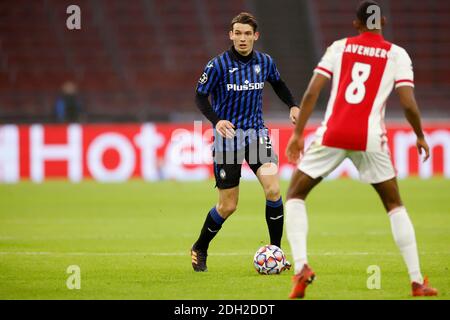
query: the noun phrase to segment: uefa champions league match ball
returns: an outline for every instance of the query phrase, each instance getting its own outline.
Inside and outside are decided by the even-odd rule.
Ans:
[[[286,257],[282,249],[274,245],[265,245],[258,249],[254,256],[253,263],[254,267],[259,274],[266,275],[278,274],[282,272],[286,262]]]

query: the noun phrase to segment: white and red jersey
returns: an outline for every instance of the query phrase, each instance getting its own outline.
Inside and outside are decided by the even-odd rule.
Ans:
[[[351,150],[370,151],[383,151],[387,146],[387,140],[384,122],[386,100],[394,87],[405,86],[414,86],[412,64],[410,57],[404,49],[387,41],[380,35],[369,32],[365,32],[358,36],[335,41],[328,49],[314,71],[332,79],[332,86],[324,121],[317,131],[317,135],[321,145]]]

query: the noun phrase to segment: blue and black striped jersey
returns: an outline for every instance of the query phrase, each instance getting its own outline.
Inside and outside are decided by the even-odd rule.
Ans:
[[[214,111],[221,120],[227,120],[234,124],[236,129],[246,130],[251,129],[259,130],[265,128],[263,119],[262,108],[263,89],[266,81],[273,83],[280,81],[280,75],[272,58],[267,54],[256,51],[253,51],[251,59],[245,63],[238,58],[231,48],[208,62],[200,79],[197,88],[197,92],[204,95],[211,95],[211,103]]]

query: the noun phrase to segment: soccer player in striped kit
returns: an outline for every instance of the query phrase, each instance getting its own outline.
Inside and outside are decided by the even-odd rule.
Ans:
[[[385,40],[382,35],[381,27],[386,19],[379,14],[379,24],[373,26],[371,22],[374,12],[382,12],[376,1],[363,1],[357,9],[357,18],[353,23],[360,35],[336,41],[329,47],[317,67],[301,102],[301,111],[293,134],[287,146],[286,154],[290,162],[298,164],[298,170],[294,173],[287,193],[286,212],[286,229],[295,264],[294,284],[289,298],[303,298],[307,285],[314,280],[315,274],[307,262],[306,242],[308,227],[305,199],[311,190],[346,158],[350,158],[358,170],[362,181],[371,184],[379,195],[388,214],[394,239],[404,259],[411,280],[413,296],[430,296],[437,295],[437,290],[428,285],[428,280],[423,278],[421,273],[414,229],[406,209],[401,200],[395,172],[390,156],[384,123],[385,103],[394,86],[399,97],[407,119],[417,136],[417,147],[419,154],[425,153],[424,162],[429,156],[429,149],[422,130],[419,110],[414,95],[414,80],[411,60],[404,49]],[[304,142],[303,131],[322,89],[331,78],[332,86],[324,121],[316,133],[316,139],[303,155]]]
[[[282,79],[273,60],[269,55],[253,50],[254,43],[258,38],[257,21],[251,14],[242,12],[232,20],[229,36],[233,46],[207,63],[196,90],[196,104],[204,115],[214,126],[214,144],[213,148],[214,172],[219,195],[218,203],[208,212],[198,239],[191,248],[192,267],[197,272],[207,271],[207,252],[210,242],[221,228],[222,224],[237,209],[242,162],[245,159],[261,184],[266,197],[266,221],[268,226],[271,244],[280,247],[283,229],[283,204],[280,192],[278,169],[278,158],[272,149],[268,131],[264,124],[262,112],[262,93],[266,81],[270,83],[278,96],[287,106],[290,113],[290,119],[294,123],[299,111],[290,91]],[[291,266],[287,262],[285,270]],[[207,98],[211,94],[211,102]]]

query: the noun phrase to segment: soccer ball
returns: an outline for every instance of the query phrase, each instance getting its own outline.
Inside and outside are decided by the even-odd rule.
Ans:
[[[282,272],[286,264],[286,257],[283,251],[278,247],[274,245],[265,245],[258,249],[254,256],[253,263],[256,270],[259,274],[267,275],[278,274]]]

